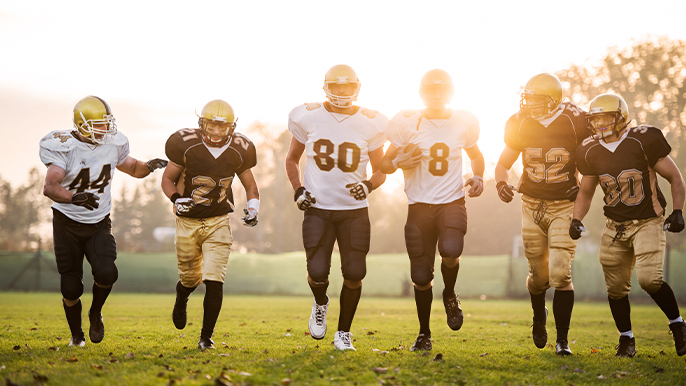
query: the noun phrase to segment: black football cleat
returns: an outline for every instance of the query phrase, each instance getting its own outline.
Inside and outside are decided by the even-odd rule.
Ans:
[[[569,347],[567,340],[560,340],[556,342],[556,348],[555,346],[556,354],[556,355],[561,356],[566,356],[571,355],[573,354]]]
[[[416,339],[413,345],[410,349],[410,351],[428,351],[432,350],[432,346],[431,335],[427,335],[420,333]]]
[[[212,339],[207,337],[203,337],[201,336],[199,341],[198,344],[198,349],[203,350],[203,351],[209,349],[215,349],[214,343]]]
[[[101,312],[96,315],[91,315],[91,312],[89,310],[89,318],[90,324],[89,333],[89,337],[92,343],[98,343],[102,341],[104,337],[105,331]]]
[[[177,329],[181,330],[185,328],[187,321],[187,304],[188,300],[187,298],[183,304],[179,304],[178,300],[175,302],[172,313],[172,319],[174,324]]]
[[[619,343],[615,348],[617,349],[615,356],[620,357],[633,357],[637,353],[635,345],[635,338],[632,337],[630,338],[626,336],[620,336]]]
[[[447,317],[447,323],[450,328],[455,331],[459,330],[462,326],[463,322],[463,312],[456,294],[454,292],[447,298],[443,294],[443,301]]]
[[[682,321],[677,323],[673,323],[669,325],[675,344],[675,348],[678,356],[682,356],[686,354],[686,322]]]
[[[548,312],[547,306],[545,309],[545,317],[541,320],[537,320],[534,316],[533,320],[532,331],[532,335],[535,346],[540,349],[544,348],[547,344],[547,335],[546,324]]]
[[[84,331],[80,331],[80,332],[74,335],[72,335],[71,339],[68,345],[70,347],[84,347],[86,344]]]

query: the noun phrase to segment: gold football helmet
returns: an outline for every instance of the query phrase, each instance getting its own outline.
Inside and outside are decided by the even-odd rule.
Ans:
[[[78,130],[81,135],[96,144],[110,144],[117,132],[117,128],[115,119],[108,104],[100,98],[95,96],[87,96],[78,101],[73,110],[73,121],[74,127]]]
[[[229,142],[236,127],[236,121],[233,109],[227,102],[217,99],[209,102],[205,105],[199,117],[198,123],[201,131],[203,142],[209,146],[217,147],[221,147],[225,145]]]
[[[595,97],[591,102],[587,118],[591,130],[598,138],[606,138],[616,133],[619,134],[630,122],[628,118],[629,113],[628,106],[621,96],[612,94],[602,94]]]
[[[361,83],[355,71],[348,65],[339,64],[330,68],[325,75],[324,85],[323,88],[327,96],[329,103],[335,107],[344,108],[350,107],[354,101],[356,101],[361,87]],[[332,85],[351,85],[349,95],[341,95],[339,90],[332,90]],[[333,87],[337,89],[339,87]]]
[[[533,77],[527,82],[521,95],[520,105],[520,109],[522,113],[535,119],[542,119],[547,117],[558,107],[562,100],[562,84],[556,76],[548,73],[542,73]]]
[[[438,104],[444,105],[449,102],[453,95],[454,89],[452,78],[446,71],[439,69],[434,69],[427,72],[421,79],[419,92],[422,99],[428,104],[430,100],[434,100]]]

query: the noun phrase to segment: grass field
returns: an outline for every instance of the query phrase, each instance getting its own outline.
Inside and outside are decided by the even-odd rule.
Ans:
[[[428,353],[409,352],[418,329],[413,300],[401,298],[370,298],[363,295],[352,330],[357,352],[335,352],[332,342],[339,309],[337,299],[332,298],[328,320],[329,330],[325,339],[317,342],[306,335],[311,297],[226,296],[214,337],[218,349],[201,352],[196,349],[201,324],[202,296],[193,295],[189,303],[189,324],[183,332],[176,330],[169,319],[174,295],[121,294],[114,292],[103,310],[106,327],[105,341],[97,345],[89,342],[85,348],[67,347],[69,336],[58,294],[0,293],[0,379],[9,384],[92,385],[194,385],[231,384],[280,385],[377,384],[429,385],[433,384],[528,385],[646,384],[657,385],[686,385],[686,357],[676,356],[665,318],[654,304],[632,306],[633,329],[637,339],[638,355],[632,359],[614,358],[614,347],[618,338],[607,303],[576,302],[569,344],[575,355],[567,358],[556,358],[552,347],[536,349],[530,339],[531,311],[527,301],[467,300],[463,302],[466,317],[464,327],[456,333],[448,329],[440,300],[433,303],[432,322],[434,349]],[[554,321],[551,315],[548,325],[550,341],[554,343]],[[84,315],[90,303],[90,296],[84,296]]]

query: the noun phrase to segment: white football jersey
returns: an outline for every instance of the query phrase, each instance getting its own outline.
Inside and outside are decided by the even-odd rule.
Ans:
[[[119,131],[109,145],[95,145],[82,142],[73,136],[70,131],[53,131],[41,139],[39,153],[41,160],[46,166],[55,165],[65,170],[66,174],[61,184],[65,189],[75,192],[92,192],[99,198],[98,202],[99,207],[93,210],[67,203],[54,203],[52,207],[74,220],[81,223],[92,224],[99,222],[109,214],[111,209],[111,183],[116,167],[122,164],[129,154],[129,143],[127,137]]]
[[[386,136],[396,148],[408,143],[417,144],[422,152],[421,164],[410,170],[403,170],[405,181],[405,190],[409,204],[417,203],[440,204],[448,203],[464,197],[463,178],[462,149],[472,148],[477,142],[480,130],[477,118],[471,113],[461,110],[453,110],[451,117],[447,119],[426,119],[419,110],[406,110],[400,112],[393,117],[389,123]]]
[[[344,210],[364,208],[368,206],[366,199],[359,201],[350,196],[350,192],[346,185],[367,179],[366,172],[370,152],[381,148],[385,142],[384,133],[388,123],[388,118],[376,111],[361,108],[353,115],[338,114],[329,112],[322,103],[309,103],[296,107],[289,115],[289,129],[295,139],[306,146],[307,163],[305,168],[304,187],[316,197],[315,208],[331,210]]]

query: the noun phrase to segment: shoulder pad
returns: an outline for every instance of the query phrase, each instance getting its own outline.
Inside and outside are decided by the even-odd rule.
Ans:
[[[471,112],[466,110],[458,109],[454,109],[456,110],[453,110],[455,114],[461,117],[466,120],[473,122],[478,122],[478,120],[476,116]]]
[[[70,129],[69,131],[54,131],[48,134],[41,139],[40,143],[40,147],[44,148],[51,151],[66,152],[74,148],[74,147],[78,142],[78,140],[72,136]]]
[[[564,106],[564,108],[563,112],[567,112],[576,117],[587,114],[586,113],[586,111],[585,111],[574,104],[570,102],[564,102],[560,103]]]
[[[122,146],[127,144],[129,140],[128,139],[124,134],[118,131],[113,140],[111,144],[114,145],[118,146]]]
[[[289,119],[295,122],[299,122],[302,118],[312,111],[319,110],[317,109],[323,108],[323,104],[318,102],[312,103],[306,103],[296,107],[291,111],[289,115]]]
[[[402,110],[399,112],[394,116],[393,116],[392,120],[397,122],[400,121],[407,121],[418,120],[421,115],[421,111],[414,109],[405,109],[407,110]]]

